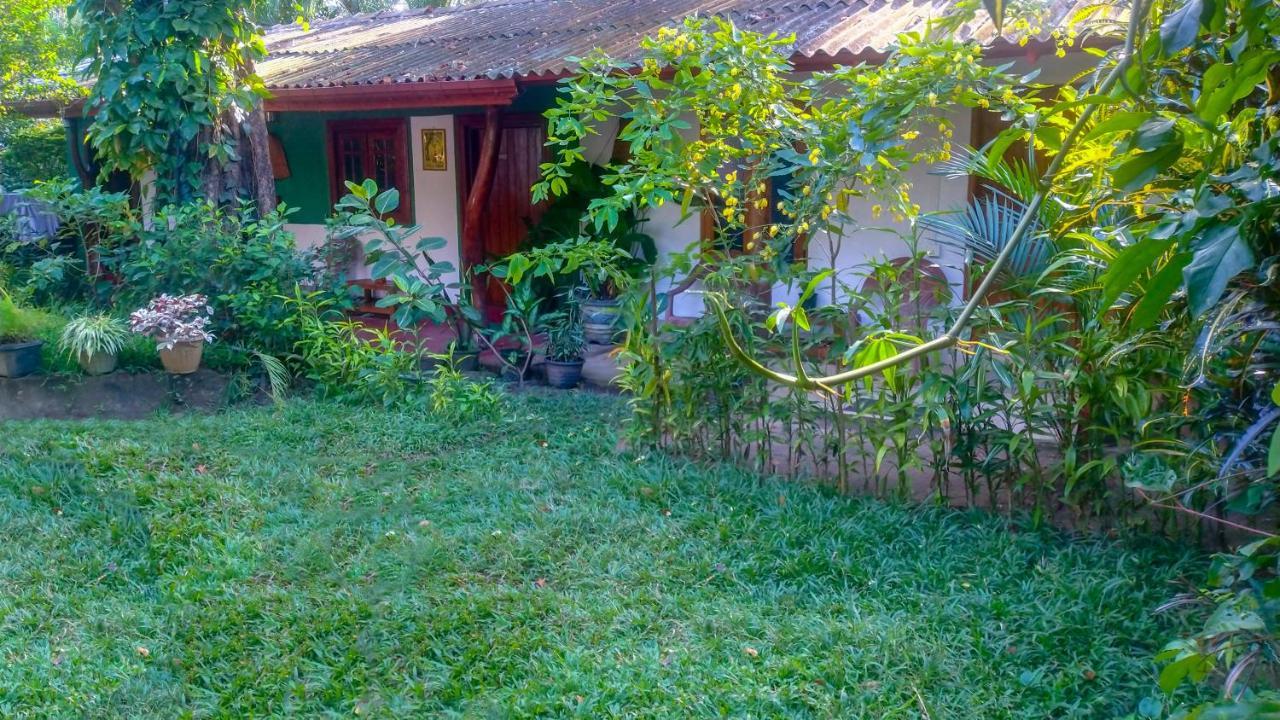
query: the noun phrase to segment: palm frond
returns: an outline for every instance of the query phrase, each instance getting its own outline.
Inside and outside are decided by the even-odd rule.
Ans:
[[[279,358],[264,352],[253,350],[252,353],[261,365],[268,382],[269,393],[274,403],[278,405],[283,403],[291,381],[291,376],[286,366]]]
[[[1039,177],[1034,168],[1027,162],[1021,159],[991,158],[985,148],[981,150],[962,148],[948,159],[938,164],[933,172],[944,177],[953,178],[973,177],[999,186],[1007,194],[1025,203],[1036,193]]]
[[[924,215],[918,221],[920,227],[933,233],[938,243],[961,251],[972,256],[973,260],[983,264],[992,262],[1008,243],[1027,209],[1020,200],[998,190],[993,190],[986,195],[976,198],[962,209],[948,213]],[[1015,251],[1005,271],[1012,280],[1019,281],[1033,279],[1044,272],[1055,252],[1055,247],[1037,220]]]

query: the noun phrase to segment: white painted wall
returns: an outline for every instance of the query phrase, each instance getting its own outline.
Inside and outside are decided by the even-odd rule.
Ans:
[[[816,269],[835,268],[841,280],[856,289],[861,285],[861,277],[872,260],[907,256],[909,250],[908,243],[912,230],[909,222],[897,222],[886,212],[875,218],[872,211],[876,201],[868,199],[858,199],[850,202],[848,213],[852,221],[841,235],[833,237],[823,233],[816,233],[809,241],[809,268]],[[963,207],[968,199],[968,180],[947,178],[935,174],[933,165],[917,165],[907,172],[905,181],[911,185],[910,193],[913,201],[921,207],[921,213],[946,212]],[[963,289],[964,271],[962,254],[949,247],[939,246],[927,232],[918,237],[918,248],[942,267],[958,297]],[[954,145],[958,148],[967,144],[970,135],[972,115],[968,109],[958,108],[949,114],[949,120],[953,123]],[[774,287],[775,300],[794,300],[799,294],[799,288]],[[827,294],[818,298],[819,304],[827,304],[832,298]]]
[[[412,166],[414,211],[415,221],[421,228],[420,237],[434,236],[443,238],[447,244],[445,248],[432,253],[434,260],[451,262],[457,270],[460,266],[460,239],[461,219],[459,213],[457,174],[459,162],[455,150],[454,123],[452,114],[410,118],[411,146],[410,161]],[[422,129],[445,129],[446,171],[429,171],[422,168]],[[458,279],[457,271],[445,281],[452,282]]]

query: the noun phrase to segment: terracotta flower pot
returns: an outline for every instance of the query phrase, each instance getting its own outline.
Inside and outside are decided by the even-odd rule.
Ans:
[[[101,375],[111,373],[116,369],[118,358],[115,353],[94,353],[80,352],[77,357],[77,361],[84,372],[88,375]]]
[[[172,348],[163,348],[158,351],[165,370],[172,374],[190,374],[196,372],[200,365],[204,342],[196,341],[176,342]]]

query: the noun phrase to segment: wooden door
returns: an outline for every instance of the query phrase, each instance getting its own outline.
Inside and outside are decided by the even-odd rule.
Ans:
[[[480,233],[485,261],[497,260],[518,250],[526,239],[529,227],[540,219],[546,203],[532,203],[531,188],[539,180],[539,166],[545,158],[545,120],[537,116],[508,116],[504,119],[493,183],[484,213]],[[483,117],[465,119],[463,129],[465,165],[463,188],[469,189],[477,167],[483,128]],[[486,278],[477,289],[477,300],[483,304],[491,321],[500,318],[506,303],[506,294],[493,278]]]

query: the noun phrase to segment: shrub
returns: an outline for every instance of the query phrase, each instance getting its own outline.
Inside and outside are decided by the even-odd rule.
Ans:
[[[281,322],[288,314],[285,298],[293,295],[296,288],[313,289],[316,271],[311,251],[297,249],[292,235],[283,228],[292,210],[282,205],[259,219],[251,203],[243,203],[233,212],[226,212],[207,202],[166,208],[158,214],[153,230],[143,232],[139,242],[119,247],[108,263],[122,283],[115,293],[118,303],[137,304],[162,293],[202,294],[208,297],[215,310],[209,327],[223,339],[273,353],[288,352],[298,337],[296,327]]]
[[[428,399],[430,408],[433,413],[455,420],[464,421],[482,418],[494,418],[498,416],[505,396],[491,381],[477,381],[466,378],[459,369],[451,346],[447,353],[432,355],[437,364],[427,382],[429,393]]]
[[[96,187],[84,190],[72,180],[54,180],[25,191],[27,196],[48,208],[58,219],[59,227],[54,237],[25,242],[19,241],[15,233],[0,230],[0,237],[6,238],[0,249],[5,262],[13,268],[11,282],[24,284],[42,302],[77,300],[99,303],[110,286],[102,276],[100,258],[111,255],[116,248],[136,241],[141,225],[131,208],[127,194],[105,192]]]
[[[379,402],[388,407],[399,404],[407,398],[408,379],[419,370],[420,355],[401,348],[386,330],[365,328],[360,323],[344,319],[335,301],[319,292],[304,294],[296,290],[294,295],[285,300],[289,315],[282,323],[295,329],[299,336],[288,356],[302,375],[313,382],[321,395]]]
[[[22,306],[9,294],[0,289],[0,344],[38,340],[47,340],[61,328],[62,320],[55,315],[41,310]]]
[[[54,120],[35,120],[14,122],[6,121],[0,133],[0,188],[9,189],[28,188],[38,183],[66,177],[68,169],[68,154],[65,130],[61,122]]]

